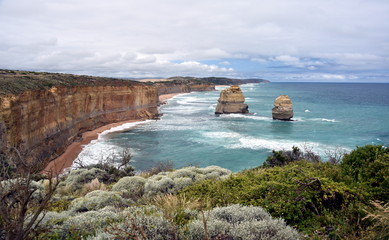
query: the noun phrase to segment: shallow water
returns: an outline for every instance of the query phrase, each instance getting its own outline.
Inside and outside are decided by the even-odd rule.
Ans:
[[[368,144],[378,144],[389,145],[389,135],[389,84],[344,84],[322,83],[271,83],[267,84],[249,84],[241,86],[246,99],[251,115],[227,115],[215,116],[214,112],[221,87],[212,92],[198,92],[176,96],[159,109],[164,115],[160,121],[147,121],[139,124],[127,131],[105,133],[101,135],[99,139],[86,146],[80,157],[85,162],[96,162],[111,154],[116,154],[125,149],[129,149],[133,154],[133,164],[137,170],[146,170],[161,161],[172,161],[176,168],[191,165],[201,166],[217,165],[236,171],[260,165],[273,150],[290,149],[294,146],[302,148],[306,147],[322,155],[325,160],[325,152],[340,147],[349,151],[357,146],[362,146]],[[283,93],[289,95],[294,105],[294,122],[273,121],[271,117],[271,111],[275,98]]]

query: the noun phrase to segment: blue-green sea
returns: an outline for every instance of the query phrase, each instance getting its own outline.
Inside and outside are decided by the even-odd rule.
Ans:
[[[150,120],[137,125],[131,124],[117,128],[118,132],[114,130],[103,133],[98,139],[87,145],[79,156],[82,161],[90,163],[99,161],[112,154],[117,154],[124,149],[129,149],[133,156],[133,166],[138,170],[147,170],[159,162],[164,161],[171,161],[175,168],[191,165],[202,167],[212,165],[217,165],[235,171],[251,168],[262,164],[272,150],[289,150],[294,146],[311,150],[321,155],[325,161],[327,153],[340,148],[349,152],[357,146],[369,144],[389,145],[389,84],[344,83],[262,83],[260,84],[247,84],[241,86],[251,113],[247,115],[234,114],[215,116],[214,112],[220,92],[223,87],[216,87],[217,91],[203,92],[196,92],[179,95],[169,100],[167,104],[160,107],[160,112],[164,114],[161,120]],[[289,95],[293,103],[294,111],[294,121],[287,122],[281,121],[276,121],[271,118],[271,110],[276,96],[285,94]]]

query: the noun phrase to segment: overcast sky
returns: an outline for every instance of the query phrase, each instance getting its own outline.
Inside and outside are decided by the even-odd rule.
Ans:
[[[59,72],[117,77],[167,77],[180,75],[187,76],[222,76],[242,78],[258,77],[276,81],[346,81],[389,82],[389,0],[170,0],[0,0],[0,68],[7,69]]]

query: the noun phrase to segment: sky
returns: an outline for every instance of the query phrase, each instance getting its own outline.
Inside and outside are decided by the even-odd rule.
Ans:
[[[250,78],[261,78],[275,81],[312,82],[316,81],[339,82],[389,82],[389,0],[207,0],[13,0],[0,0],[0,69],[6,69],[57,72],[113,77],[136,78],[149,78],[178,76]]]

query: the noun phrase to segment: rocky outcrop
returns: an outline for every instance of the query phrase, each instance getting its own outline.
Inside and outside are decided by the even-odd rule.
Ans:
[[[274,102],[274,107],[272,110],[272,115],[273,119],[278,120],[290,121],[293,116],[293,105],[288,95],[279,95]]]
[[[247,104],[244,104],[245,99],[243,94],[239,86],[232,86],[230,87],[225,89],[221,91],[217,106],[216,105],[215,114],[236,113],[249,113]]]

